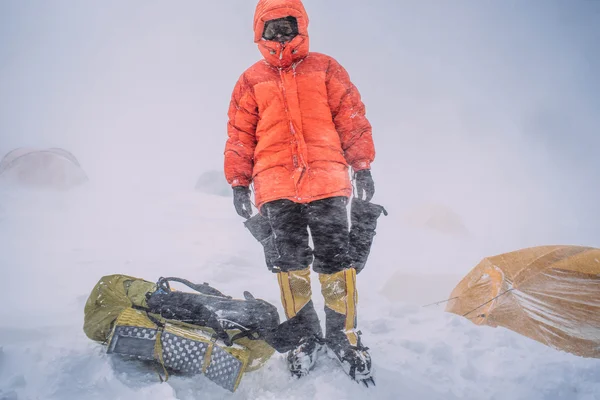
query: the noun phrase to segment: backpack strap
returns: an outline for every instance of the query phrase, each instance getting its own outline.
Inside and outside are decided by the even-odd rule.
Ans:
[[[195,284],[185,279],[174,277],[166,277],[168,278],[161,277],[157,283],[157,286],[168,292],[172,291],[168,282],[176,282],[181,283],[195,291],[202,294],[213,296],[226,298],[230,299],[233,297],[224,295],[223,293],[212,287],[207,283],[199,284]]]

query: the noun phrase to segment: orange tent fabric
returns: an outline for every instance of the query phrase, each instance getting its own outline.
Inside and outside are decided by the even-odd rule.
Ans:
[[[600,358],[600,249],[572,246],[546,246],[526,249],[485,259],[470,272],[453,290],[446,311],[466,317],[478,325],[502,326],[552,347],[585,357]]]
[[[259,208],[266,202],[282,199],[305,203],[329,197],[353,195],[348,171],[350,166],[355,170],[368,169],[375,156],[371,126],[365,115],[366,111],[360,95],[344,68],[333,58],[322,54],[309,52],[308,16],[300,0],[259,0],[254,20],[255,40],[264,58],[243,73],[233,91],[228,116],[228,138],[225,149],[224,169],[227,180],[232,186],[248,186],[253,182],[256,204]],[[264,40],[262,36],[265,21],[291,16],[298,20],[299,34],[290,42],[285,44]]]

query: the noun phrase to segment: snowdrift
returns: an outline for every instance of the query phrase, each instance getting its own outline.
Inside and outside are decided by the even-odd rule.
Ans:
[[[0,179],[3,181],[24,186],[50,189],[63,190],[69,189],[82,184],[88,180],[86,175],[78,161],[72,154],[65,150],[57,148],[45,149],[41,149],[19,148],[7,153],[0,163]]]
[[[483,399],[586,400],[598,399],[600,359],[580,357],[553,349],[510,330],[478,326],[439,307],[420,307],[427,301],[444,300],[462,276],[427,299],[416,299],[414,303],[389,300],[379,293],[387,279],[397,272],[398,246],[378,244],[370,263],[357,279],[359,295],[359,326],[372,353],[378,386],[368,389],[351,381],[335,361],[323,353],[311,374],[303,379],[291,378],[283,354],[274,354],[263,368],[245,375],[233,394],[201,375],[174,376],[162,384],[155,368],[107,354],[105,346],[90,341],[82,329],[82,315],[86,301],[99,276],[119,272],[156,279],[168,273],[210,283],[238,298],[247,290],[278,307],[280,316],[284,315],[276,280],[266,268],[262,250],[233,211],[230,199],[196,192],[147,191],[145,187],[121,192],[99,190],[93,185],[88,190],[72,191],[58,197],[46,192],[33,196],[16,191],[0,191],[0,242],[4,284],[0,299],[7,306],[0,309],[0,399],[89,400],[126,399],[163,400],[271,400],[276,399],[479,400]],[[469,258],[480,256],[478,251],[453,245],[436,248],[435,255],[443,254],[446,260],[457,260],[464,251]],[[318,279],[312,279],[315,307],[324,323],[324,304]],[[427,253],[410,261],[414,270],[426,270],[430,264]],[[423,230],[424,238],[441,246],[435,231]],[[385,225],[399,221],[401,213],[392,213]],[[419,280],[416,284],[426,292],[435,292]],[[416,243],[408,240],[406,246]]]
[[[600,250],[586,247],[568,246],[545,246],[526,249],[485,259],[470,272],[453,290],[446,310],[465,317],[478,325],[502,326],[549,346],[581,356],[600,358]]]

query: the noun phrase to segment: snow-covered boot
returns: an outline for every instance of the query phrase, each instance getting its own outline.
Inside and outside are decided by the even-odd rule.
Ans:
[[[286,357],[290,372],[295,376],[299,377],[306,376],[314,366],[318,357],[318,353],[322,346],[320,338],[314,337],[308,337],[302,338],[300,343],[297,347],[290,351],[288,353]]]
[[[368,348],[363,345],[360,338],[360,332],[356,331],[357,315],[356,311],[358,295],[356,288],[356,271],[353,267],[333,274],[320,274],[321,289],[325,300],[326,326],[326,341],[329,354],[339,361],[344,371],[355,381],[361,382],[367,386],[374,383],[372,372],[372,363]]]
[[[328,339],[327,344],[328,353],[331,357],[336,359],[341,365],[344,370],[354,381],[363,383],[367,388],[370,384],[375,385],[373,377],[372,363],[368,347],[363,346],[359,336],[356,345],[350,344],[348,340],[342,339],[337,341]],[[359,331],[356,336],[360,335]]]
[[[322,342],[322,332],[318,318],[311,299],[310,267],[299,271],[281,272],[277,274],[279,284],[281,292],[281,297],[285,312],[288,319],[284,324],[290,340],[292,344],[286,358],[290,372],[294,375],[299,377],[307,375],[314,365]]]

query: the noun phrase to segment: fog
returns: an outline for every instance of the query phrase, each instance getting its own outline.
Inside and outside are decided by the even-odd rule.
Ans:
[[[372,125],[377,155],[373,170],[377,191],[374,201],[385,206],[391,215],[381,220],[372,263],[408,271],[465,273],[480,257],[529,246],[552,244],[599,245],[598,219],[600,159],[596,156],[600,143],[600,2],[581,0],[568,2],[551,0],[511,1],[374,1],[305,0],[310,19],[311,50],[329,54],[345,66],[361,93]],[[193,189],[196,180],[203,171],[222,169],[229,99],[236,80],[243,71],[260,58],[251,30],[255,1],[145,0],[17,1],[0,2],[0,155],[16,147],[61,147],[75,153],[97,191],[126,200],[140,187],[166,193]],[[459,230],[427,226],[432,214],[451,214]]]

